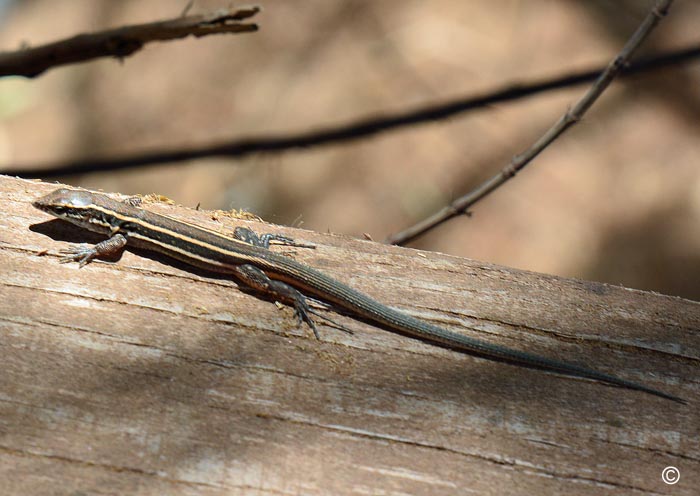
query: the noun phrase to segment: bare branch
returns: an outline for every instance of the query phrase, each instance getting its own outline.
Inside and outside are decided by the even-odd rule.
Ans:
[[[427,106],[390,115],[367,117],[333,127],[318,128],[310,131],[286,135],[264,135],[190,148],[175,150],[157,150],[150,153],[141,152],[121,157],[92,158],[40,164],[16,164],[0,169],[0,173],[27,178],[49,178],[89,172],[103,172],[219,156],[233,158],[242,157],[254,153],[281,153],[292,149],[303,148],[356,140],[393,130],[443,119],[496,103],[516,100],[540,93],[576,85],[595,80],[605,68],[599,67],[577,72],[528,82],[512,83],[479,95],[468,96],[442,103],[434,103]],[[640,58],[624,69],[620,76],[628,76],[690,61],[700,56],[700,44],[666,53]]]
[[[469,208],[513,177],[570,127],[578,122],[613,80],[628,63],[634,52],[653,29],[667,13],[673,0],[658,0],[644,20],[619,53],[600,75],[593,85],[574,107],[565,112],[557,122],[526,151],[516,156],[497,174],[466,195],[456,200],[438,212],[408,229],[387,238],[386,243],[403,245],[452,218],[467,213]]]
[[[122,58],[130,55],[139,50],[147,43],[155,41],[164,41],[182,38],[192,35],[198,37],[214,34],[252,32],[257,31],[258,25],[238,22],[255,15],[261,8],[253,6],[234,9],[223,9],[209,14],[180,17],[170,20],[122,27],[95,33],[81,34],[70,38],[33,48],[22,49],[14,52],[0,52],[0,76],[16,75],[28,77],[35,77],[52,67],[86,61],[91,59],[108,56]]]

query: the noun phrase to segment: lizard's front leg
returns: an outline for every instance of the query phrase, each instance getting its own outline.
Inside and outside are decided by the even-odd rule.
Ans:
[[[276,241],[283,245],[288,246],[311,248],[315,248],[313,245],[305,244],[294,240],[286,236],[272,233],[268,233],[259,235],[250,229],[240,226],[235,228],[233,234],[234,238],[245,242],[252,245],[268,249],[270,245],[270,241]]]
[[[127,243],[127,237],[118,233],[108,239],[98,243],[93,246],[77,245],[67,249],[60,250],[60,253],[64,255],[60,260],[60,263],[79,262],[79,267],[81,268],[89,263],[96,257],[107,257],[114,256],[123,251]]]

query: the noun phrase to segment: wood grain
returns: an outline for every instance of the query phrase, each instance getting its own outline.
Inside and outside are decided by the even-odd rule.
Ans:
[[[356,332],[349,336],[320,323],[321,341],[296,324],[292,312],[238,290],[234,282],[193,272],[160,256],[128,251],[116,263],[96,262],[83,269],[58,263],[57,250],[84,239],[81,232],[32,208],[30,201],[58,186],[0,177],[0,349],[4,368],[0,380],[0,474],[4,494],[181,494],[185,495],[376,494],[553,494],[598,495],[658,494],[691,495],[700,487],[700,417],[698,410],[700,355],[700,303],[612,286],[513,270],[479,262],[330,235],[241,221],[258,232],[275,231],[318,245],[316,250],[275,248],[415,316],[485,340],[589,365],[689,399],[689,406],[588,381],[499,364],[437,348],[334,314],[329,315]],[[232,231],[232,221],[213,221],[209,212],[154,204],[150,209],[217,229]],[[682,476],[677,486],[663,484],[661,470],[676,465]]]

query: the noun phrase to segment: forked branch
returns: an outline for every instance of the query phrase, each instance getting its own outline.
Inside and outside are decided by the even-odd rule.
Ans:
[[[408,229],[387,238],[386,243],[401,245],[408,243],[437,226],[457,216],[468,213],[468,209],[513,177],[570,127],[581,120],[583,116],[625,66],[629,63],[631,56],[653,29],[667,13],[674,0],[658,0],[654,6],[617,56],[613,59],[584,96],[571,108],[527,150],[516,156],[497,174],[441,210]]]
[[[16,75],[28,77],[35,77],[52,67],[81,62],[101,57],[113,57],[122,58],[130,55],[139,50],[147,43],[157,41],[164,41],[192,36],[200,37],[213,34],[255,32],[258,25],[240,22],[253,16],[259,12],[261,8],[253,6],[235,9],[223,9],[209,14],[185,16],[169,20],[121,27],[95,33],[82,34],[66,39],[32,48],[25,48],[17,51],[0,53],[0,76]]]

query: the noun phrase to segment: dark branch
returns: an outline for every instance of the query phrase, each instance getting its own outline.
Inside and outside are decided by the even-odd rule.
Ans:
[[[192,35],[198,37],[214,34],[252,32],[257,30],[257,25],[238,22],[253,16],[260,10],[257,6],[237,9],[224,9],[210,14],[181,17],[170,20],[122,27],[95,33],[81,34],[74,37],[33,48],[22,49],[17,51],[0,53],[0,76],[16,75],[28,77],[34,77],[53,67],[81,62],[100,57],[113,57],[122,58],[130,55],[142,48],[144,44],[155,41],[163,41],[182,38]]]
[[[28,178],[48,178],[92,172],[102,172],[219,156],[236,158],[255,153],[277,153],[289,150],[355,140],[392,130],[447,118],[464,112],[500,102],[515,100],[539,93],[589,82],[596,79],[605,68],[601,67],[546,80],[512,85],[489,93],[433,105],[392,115],[369,117],[335,127],[328,127],[290,135],[276,135],[246,138],[222,143],[178,150],[163,150],[112,158],[92,158],[44,164],[18,164],[2,169],[0,173]],[[700,57],[700,46],[694,46],[669,53],[642,58],[625,69],[623,74],[627,76],[682,63]]]

